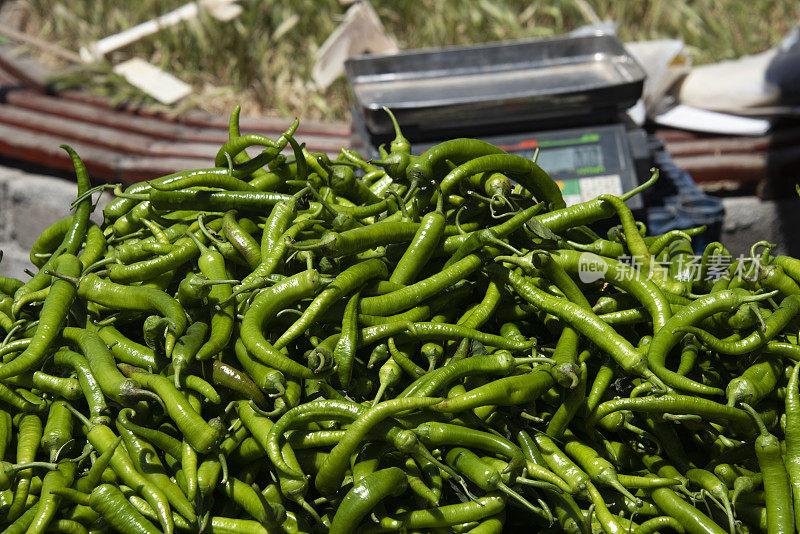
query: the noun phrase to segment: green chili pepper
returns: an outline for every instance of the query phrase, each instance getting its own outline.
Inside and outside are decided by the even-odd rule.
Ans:
[[[355,531],[361,521],[378,502],[388,497],[402,494],[407,488],[406,475],[402,469],[395,467],[388,467],[365,477],[354,485],[352,489],[345,495],[332,520],[329,532],[333,534],[344,534]]]

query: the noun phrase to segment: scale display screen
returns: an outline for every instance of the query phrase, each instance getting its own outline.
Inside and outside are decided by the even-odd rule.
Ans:
[[[593,145],[581,145],[568,147],[548,149],[540,151],[539,156],[537,161],[542,168],[549,169],[552,173],[567,171],[573,171],[579,174],[589,173],[593,173],[604,168],[603,161],[603,154],[599,145],[595,144]]]
[[[514,145],[505,145],[501,146],[504,150],[532,159],[535,155],[538,165],[551,174],[566,174],[585,175],[603,173],[606,169],[604,153],[600,135],[592,132],[579,137],[555,140],[526,140]],[[538,156],[535,149],[539,149]]]
[[[601,194],[621,195],[639,184],[636,166],[632,157],[630,142],[625,126],[620,123],[607,124],[565,129],[482,137],[480,138],[508,152],[533,160],[559,185],[566,204],[571,205],[591,200]],[[412,153],[420,154],[437,143],[429,142],[412,146]],[[642,200],[637,196],[627,202],[633,210],[642,206]]]

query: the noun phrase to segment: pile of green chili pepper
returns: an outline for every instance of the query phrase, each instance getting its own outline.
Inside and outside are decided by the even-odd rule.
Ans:
[[[533,162],[476,139],[453,139],[414,156],[395,122],[396,137],[376,161],[344,149],[336,159],[308,152],[295,138],[296,121],[277,139],[239,132],[237,108],[212,168],[177,173],[115,190],[101,226],[90,221],[95,192],[79,156],[69,147],[79,186],[71,215],[46,229],[29,254],[38,271],[25,281],[0,276],[0,526],[8,533],[167,532],[234,533],[467,532],[675,533],[800,532],[800,260],[776,254],[769,243],[756,243],[749,257],[733,258],[721,243],[711,243],[696,257],[691,243],[702,227],[649,237],[624,202],[653,183],[658,176],[621,198],[607,195],[567,208],[556,183]],[[603,238],[596,233],[600,220],[615,225]]]

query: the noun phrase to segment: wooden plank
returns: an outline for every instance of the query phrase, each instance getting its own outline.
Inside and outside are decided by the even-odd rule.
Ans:
[[[9,93],[5,100],[10,104],[43,113],[112,128],[125,132],[147,136],[156,139],[212,143],[220,146],[228,140],[227,121],[224,129],[214,128],[203,128],[169,121],[162,117],[140,116],[71,100],[66,100],[56,97],[36,94],[25,90]],[[349,137],[333,137],[322,134],[314,134],[309,131],[303,131],[296,134],[299,141],[306,142],[309,150],[313,151],[337,153],[342,146],[349,146]],[[243,128],[243,132],[251,134],[252,130]],[[283,123],[280,132],[284,131],[287,125]],[[277,138],[275,132],[270,137]]]
[[[47,134],[67,144],[80,143],[119,151],[125,153],[148,154],[153,141],[150,137],[123,131],[116,129],[61,116],[57,116],[44,112],[30,110],[7,104],[0,104],[0,123],[19,128],[26,131]]]
[[[24,108],[66,118],[81,120],[85,122],[114,128],[123,131],[145,135],[157,139],[178,139],[183,138],[193,129],[174,123],[115,111],[107,107],[100,107],[46,95],[38,95],[30,91],[19,91],[7,94],[6,101],[10,104]]]
[[[693,140],[703,137],[707,137],[707,135],[700,134],[683,130],[679,130],[670,128],[659,128],[654,131],[654,134],[662,139],[666,142],[675,142]]]
[[[202,158],[172,157],[146,157],[123,157],[117,162],[115,167],[117,180],[127,184],[150,179],[181,171],[209,167],[209,160]]]
[[[800,168],[800,146],[788,146],[764,151],[745,153],[728,153],[696,155],[675,157],[674,161],[676,165],[687,170],[697,182],[707,179],[720,179],[750,181],[763,179],[796,181]]]
[[[172,157],[178,157],[199,158],[207,162],[202,165],[208,167],[213,167],[215,157],[220,148],[220,144],[190,142],[158,141],[151,145],[147,154],[154,157],[161,157],[165,156]]]
[[[240,127],[242,132],[248,132],[269,134],[283,132],[291,123],[292,119],[265,117],[249,117],[243,116],[240,120]],[[298,134],[303,133],[344,137],[350,137],[350,124],[346,122],[328,122],[314,121],[301,119],[297,132]],[[228,130],[228,116],[214,115],[201,111],[193,110],[182,114],[178,119],[181,123],[204,128],[214,128]]]
[[[129,183],[161,176],[175,172],[209,166],[209,159],[203,158],[134,156],[80,142],[69,142],[80,156],[93,179],[114,183],[118,182]],[[64,140],[52,135],[32,132],[0,123],[0,155],[13,159],[30,162],[55,169],[68,170],[74,169],[71,160],[59,145]]]
[[[116,104],[112,106],[109,98],[92,94],[86,90],[78,89],[68,89],[58,93],[58,97],[62,99],[89,105],[95,107],[128,113],[138,116],[155,118],[162,117],[164,114],[151,109],[147,105],[140,103],[135,103],[124,101]]]
[[[78,117],[69,118],[62,115],[73,117],[76,113],[64,113],[60,116],[50,114],[45,111],[21,108],[14,105],[0,105],[0,123],[6,124],[30,131],[52,135],[69,144],[81,142],[130,154],[147,155],[158,157],[194,157],[207,159],[210,163],[205,166],[213,165],[213,160],[220,147],[227,139],[227,135],[221,132],[205,131],[188,137],[213,140],[210,142],[179,141],[158,139],[112,127],[80,121]],[[311,137],[299,136],[298,141],[307,143],[309,150],[331,154],[335,157],[342,145],[339,139],[333,139],[319,136]],[[120,117],[110,121],[106,115],[103,122],[116,125]],[[53,101],[44,106],[34,106],[49,109],[57,102]]]
[[[8,89],[13,88],[18,88],[22,86],[18,79],[11,74],[6,71],[0,66],[0,87],[7,91]]]
[[[686,156],[673,158],[675,164],[688,172],[696,182],[730,180],[745,182],[757,182],[769,177],[767,154],[762,152],[758,153]]]
[[[762,151],[768,149],[770,145],[770,139],[766,137],[729,137],[725,138],[699,139],[666,143],[666,150],[674,156],[683,156],[707,154],[716,154],[734,152],[742,153]]]
[[[716,154],[732,152],[751,152],[775,149],[780,147],[797,146],[800,142],[800,129],[794,128],[790,128],[782,130],[778,130],[766,136],[754,137],[731,136],[683,138],[679,141],[666,142],[666,149],[674,155],[683,155]]]
[[[698,187],[704,192],[713,195],[752,195],[756,193],[759,188],[760,182],[756,181],[744,182],[733,180],[727,180],[724,179],[720,180],[699,182]]]
[[[0,67],[18,80],[24,85],[38,92],[45,92],[47,88],[47,80],[52,75],[51,71],[36,61],[24,55],[20,55],[20,50],[14,45],[10,44],[0,45]]]
[[[51,135],[35,133],[11,126],[0,124],[0,154],[9,158],[26,161],[57,169],[69,170],[73,169],[72,161],[65,151],[58,146],[63,141]],[[120,154],[113,151],[81,143],[72,143],[71,145],[81,157],[90,175],[94,178],[112,182],[116,180],[116,167],[121,158]]]
[[[107,99],[81,91],[66,91],[59,93],[59,97],[67,100],[105,109],[113,109],[118,112],[130,114],[140,118],[150,118],[169,123],[191,127],[187,132],[203,132],[214,131],[219,132],[227,138],[229,116],[225,115],[216,115],[200,110],[193,110],[187,111],[176,117],[171,117],[162,113],[150,110],[147,106],[137,106],[121,104],[115,108],[110,108]],[[240,122],[241,131],[245,133],[259,133],[270,136],[275,136],[286,130],[291,123],[292,119],[273,117],[241,117]],[[350,123],[341,121],[332,122],[301,120],[296,134],[303,134],[349,138],[351,133]],[[193,138],[190,133],[183,138],[189,140],[203,140]]]

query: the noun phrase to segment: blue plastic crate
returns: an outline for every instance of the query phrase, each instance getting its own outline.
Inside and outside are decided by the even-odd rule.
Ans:
[[[703,225],[707,226],[706,232],[693,238],[692,243],[696,252],[702,252],[708,243],[720,240],[724,213],[724,208],[720,199],[708,195],[699,189],[688,172],[675,165],[670,154],[663,149],[663,145],[657,138],[653,138],[655,164],[661,173],[658,185],[646,196],[645,219],[649,234],[653,235],[665,233],[674,230],[688,229]]]

